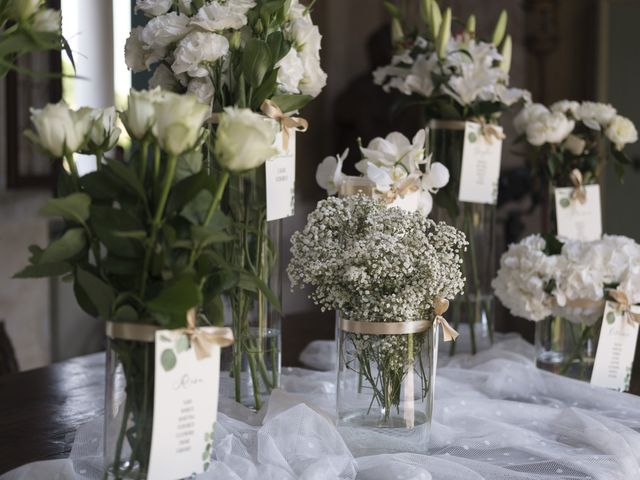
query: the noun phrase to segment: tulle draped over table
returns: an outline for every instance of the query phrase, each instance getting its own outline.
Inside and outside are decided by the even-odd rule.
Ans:
[[[361,438],[343,437],[333,424],[335,405],[335,371],[316,372],[300,369],[284,369],[281,390],[276,390],[265,408],[256,414],[232,402],[222,400],[215,436],[214,461],[210,470],[197,479],[244,480],[387,480],[392,479],[431,480],[627,480],[640,479],[640,398],[592,387],[587,383],[564,378],[535,368],[533,347],[516,336],[499,336],[494,347],[473,357],[462,355],[453,359],[441,358],[435,389],[436,400],[429,456],[414,454],[372,454],[395,440],[382,435],[363,434]],[[101,479],[102,418],[97,418],[78,430],[70,459],[31,464],[9,473],[1,480]],[[301,356],[309,366],[330,367],[329,358],[336,358],[332,343],[315,341]]]

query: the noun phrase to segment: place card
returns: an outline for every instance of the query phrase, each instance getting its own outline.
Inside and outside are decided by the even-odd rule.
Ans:
[[[585,203],[576,198],[572,198],[575,190],[573,187],[559,188],[555,188],[555,198],[557,229],[558,236],[574,240],[592,241],[600,239],[602,235],[602,221],[600,187],[599,185],[587,185],[583,187],[585,192]]]
[[[626,392],[629,388],[639,329],[639,323],[630,319],[628,314],[622,309],[618,303],[607,301],[606,305],[591,379],[593,385]],[[640,307],[631,306],[631,312],[640,314]]]
[[[280,153],[267,161],[265,165],[266,175],[267,215],[267,221],[271,221],[289,217],[294,215],[295,199],[296,139],[295,131],[292,128],[289,139],[288,148],[285,152],[282,147],[283,143],[282,137],[282,133],[278,134],[275,144],[279,146]]]
[[[208,469],[212,452],[213,434],[217,413],[220,359],[219,346],[211,344],[211,356],[198,360],[187,335],[179,330],[161,330],[156,332],[155,355],[155,381],[153,427],[148,478],[154,480],[177,480],[201,473]],[[207,331],[207,326],[201,329]]]
[[[484,136],[482,125],[472,122],[466,122],[462,160],[459,192],[458,196],[460,201],[472,203],[496,205],[497,201],[502,149],[502,140],[493,135]],[[497,126],[489,127],[500,136],[503,128]]]

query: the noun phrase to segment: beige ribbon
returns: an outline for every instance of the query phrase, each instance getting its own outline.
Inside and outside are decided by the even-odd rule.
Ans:
[[[349,320],[342,318],[340,320],[340,329],[345,332],[363,335],[404,335],[425,332],[435,324],[441,326],[443,330],[443,341],[448,342],[454,340],[460,335],[447,321],[442,315],[447,311],[449,304],[448,300],[439,298],[434,303],[434,308],[435,316],[434,321],[423,320],[404,322],[374,322]]]
[[[640,323],[640,313],[633,312],[631,309],[632,305],[630,303],[628,297],[625,292],[618,290],[609,289],[611,290],[607,290],[607,294],[616,302],[618,307],[618,311],[622,312],[626,320],[630,323]]]
[[[574,190],[571,195],[571,200],[575,200],[580,202],[583,205],[586,201],[586,191],[583,185],[583,176],[579,169],[573,169],[570,174],[570,179],[574,187]]]
[[[493,144],[493,138],[500,140],[504,140],[506,136],[504,133],[493,125],[487,122],[484,117],[474,117],[468,120],[480,124],[481,131],[486,140],[489,144]],[[457,120],[431,120],[428,127],[432,129],[453,130],[465,130],[466,126],[466,122]]]
[[[231,346],[234,342],[233,332],[230,328],[222,327],[206,327],[206,329],[196,327],[196,314],[194,308],[187,313],[187,327],[175,330],[187,334],[190,338],[191,344],[194,349],[197,359],[200,360],[211,356],[211,346],[216,345],[222,347]],[[150,343],[155,343],[155,333],[160,330],[165,330],[165,328],[153,325],[115,322],[106,322],[106,336],[112,339]]]
[[[260,110],[268,117],[273,119],[279,122],[281,126],[283,134],[283,147],[286,152],[289,146],[290,136],[291,135],[290,130],[303,132],[307,130],[309,126],[308,121],[303,118],[293,118],[286,115],[275,102],[268,99],[262,103]]]
[[[399,196],[403,197],[410,193],[417,192],[420,188],[415,179],[410,179],[404,182],[400,186],[393,188],[386,192],[381,192],[377,190],[375,184],[366,178],[358,177],[348,179],[341,184],[339,192],[339,196],[342,198],[358,194],[362,194],[374,198],[379,199],[388,204],[393,203]]]

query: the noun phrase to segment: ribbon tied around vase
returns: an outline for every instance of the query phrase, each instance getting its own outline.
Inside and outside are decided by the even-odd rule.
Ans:
[[[583,184],[583,175],[579,169],[573,169],[570,174],[570,179],[574,187],[574,190],[571,195],[571,200],[579,201],[582,204],[586,203],[587,200],[586,195],[586,190]]]
[[[291,132],[291,130],[304,132],[308,129],[309,125],[307,120],[303,118],[293,118],[284,113],[276,103],[271,100],[267,99],[262,104],[260,108],[264,115],[280,123],[283,135],[283,147],[286,152],[288,150]]]
[[[196,312],[194,308],[187,312],[187,326],[176,330],[184,333],[188,336],[197,359],[200,360],[211,356],[211,347],[216,345],[222,348],[230,346],[234,343],[234,338],[232,330],[226,327],[208,327],[200,328],[196,326]],[[155,343],[155,333],[160,330],[167,330],[163,327],[146,324],[115,322],[108,321],[106,324],[106,335],[111,339],[149,343]]]
[[[617,303],[617,307],[618,311],[624,315],[625,320],[631,323],[640,323],[640,313],[632,311],[632,306],[629,301],[628,297],[625,292],[618,290],[609,289],[611,290],[607,290],[607,294]]]
[[[435,316],[433,321],[422,320],[403,322],[376,322],[348,320],[343,318],[340,319],[340,329],[345,332],[363,335],[404,335],[425,332],[434,325],[438,325],[442,327],[443,333],[443,340],[446,342],[455,341],[459,334],[447,321],[443,316],[448,309],[449,305],[448,299],[438,298],[434,302],[434,310]]]
[[[506,139],[506,136],[503,131],[502,131],[495,126],[490,123],[488,123],[484,117],[475,117],[470,120],[480,124],[480,128],[483,136],[488,144],[493,144],[493,139],[502,140]]]

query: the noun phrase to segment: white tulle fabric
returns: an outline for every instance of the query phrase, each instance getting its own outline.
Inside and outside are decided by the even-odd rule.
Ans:
[[[532,364],[533,348],[520,338],[505,337],[492,348],[473,357],[464,355],[440,361],[436,385],[436,403],[429,455],[403,454],[370,454],[382,451],[390,439],[365,433],[358,438],[348,438],[351,451],[333,423],[335,373],[290,368],[284,372],[282,390],[276,391],[265,408],[256,414],[230,402],[222,401],[215,438],[214,459],[210,471],[196,478],[216,480],[592,480],[640,480],[640,398],[608,391],[538,370]],[[70,459],[28,465],[6,475],[2,480],[101,479],[101,417],[78,429]],[[310,366],[330,368],[335,352],[330,342],[314,342],[301,357]]]

